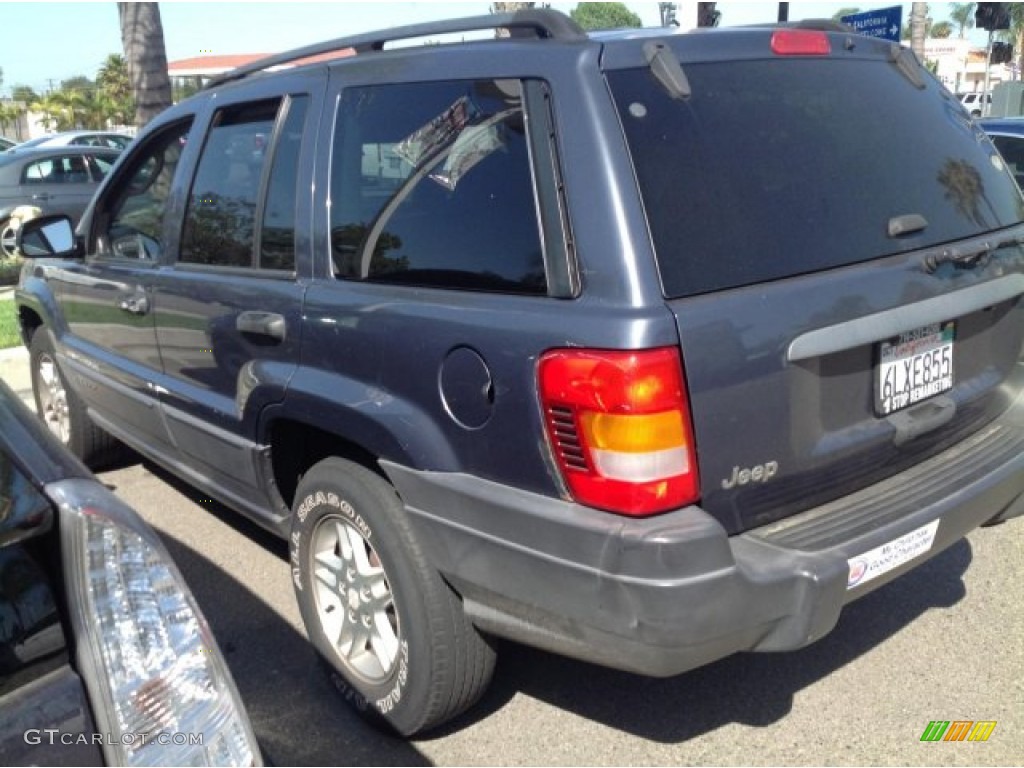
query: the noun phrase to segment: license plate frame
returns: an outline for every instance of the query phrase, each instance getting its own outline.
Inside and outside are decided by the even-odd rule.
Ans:
[[[955,384],[955,356],[956,322],[951,320],[914,329],[879,343],[876,351],[874,372],[874,409],[877,416],[887,417],[952,389]]]

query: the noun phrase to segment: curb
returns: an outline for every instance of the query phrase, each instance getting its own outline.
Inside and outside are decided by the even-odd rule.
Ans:
[[[28,350],[22,346],[0,350],[0,377],[21,399],[34,408],[34,397],[31,385]]]

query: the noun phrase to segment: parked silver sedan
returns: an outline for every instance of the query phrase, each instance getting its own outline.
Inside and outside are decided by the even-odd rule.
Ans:
[[[72,146],[100,147],[114,149],[119,151],[124,149],[134,140],[131,136],[114,132],[83,130],[75,130],[41,136],[10,147],[10,151],[19,152],[29,149],[38,148],[50,148]]]
[[[21,150],[13,153],[0,153],[0,259],[15,256],[16,225],[12,220],[15,209],[24,206],[37,208],[36,215],[63,214],[69,216],[76,225],[100,182],[115,162],[119,154],[117,150],[94,147],[59,147],[53,148]]]

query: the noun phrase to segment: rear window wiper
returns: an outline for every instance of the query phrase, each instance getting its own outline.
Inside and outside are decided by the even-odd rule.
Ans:
[[[648,41],[643,44],[643,51],[651,71],[654,76],[671,98],[679,100],[690,97],[692,90],[689,82],[678,59],[669,47],[662,43]]]

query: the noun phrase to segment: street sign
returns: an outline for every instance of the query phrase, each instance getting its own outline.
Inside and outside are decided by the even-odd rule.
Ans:
[[[902,22],[902,6],[893,7],[852,14],[840,18],[842,22],[852,27],[858,34],[899,42]]]

